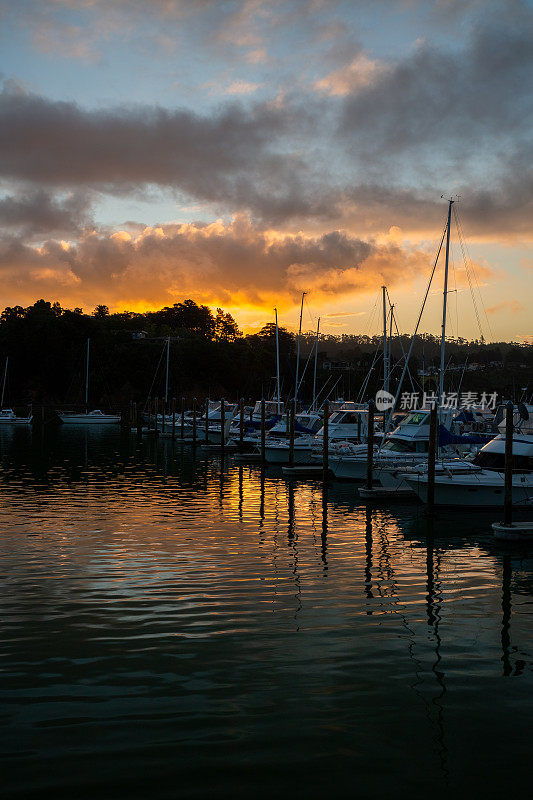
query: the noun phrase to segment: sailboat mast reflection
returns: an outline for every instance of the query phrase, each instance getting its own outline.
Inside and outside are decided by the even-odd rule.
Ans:
[[[298,615],[302,608],[302,602],[301,579],[299,571],[299,557],[297,545],[297,538],[295,530],[295,493],[293,481],[288,481],[287,491],[288,524],[287,531],[288,545],[292,551],[293,559],[293,572],[295,588],[296,588],[295,598],[297,602],[294,618],[297,622]],[[295,630],[299,631],[299,624]]]
[[[327,550],[328,519],[328,486],[324,482],[322,490],[322,517],[321,540],[321,558],[323,565],[323,573],[325,577],[328,571]]]
[[[441,613],[442,597],[440,576],[441,556],[434,546],[433,518],[428,517],[427,522],[426,549],[426,604],[427,624],[431,628],[435,644],[435,659],[432,664],[431,669],[441,690],[432,699],[432,704],[437,710],[435,722],[436,726],[436,733],[435,738],[442,771],[447,786],[449,782],[448,757],[448,751],[445,741],[444,712],[443,699],[446,693],[445,672],[440,668],[441,658],[441,646],[442,642],[439,630],[439,625],[441,621]]]
[[[503,557],[502,582],[502,601],[501,605],[502,609],[501,644],[502,654],[503,674],[506,678],[511,676],[515,677],[519,676],[523,673],[527,663],[523,658],[516,658],[513,666],[513,661],[510,654],[516,654],[518,650],[517,646],[512,645],[511,640],[512,596],[511,590],[512,568],[511,556],[506,553]]]
[[[510,676],[512,673],[512,665],[510,657],[511,642],[510,635],[511,607],[512,609],[511,598],[511,576],[512,572],[510,556],[506,554],[503,558],[502,583],[502,610],[503,614],[502,619],[501,639],[503,671],[503,676]]]
[[[366,597],[369,599],[373,599],[372,583],[373,579],[372,575],[373,557],[372,517],[372,511],[371,506],[367,503],[365,511],[366,520],[365,521],[365,568],[364,572],[365,578],[364,584]],[[368,616],[372,614],[372,609],[368,607],[367,612]]]

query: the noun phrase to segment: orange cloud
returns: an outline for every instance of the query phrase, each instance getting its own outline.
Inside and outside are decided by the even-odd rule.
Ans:
[[[260,84],[246,81],[242,79],[236,79],[225,89],[225,93],[229,95],[242,95],[254,93],[260,86]]]
[[[315,82],[314,88],[329,95],[344,96],[360,89],[368,87],[386,72],[388,68],[384,63],[369,58],[361,53],[348,64],[330,73],[323,78]]]
[[[39,246],[31,246],[13,236],[0,242],[0,264],[5,302],[24,304],[42,296],[48,296],[67,304],[90,306],[103,302],[115,309],[161,306],[190,296],[201,302],[235,307],[266,308],[276,304],[280,309],[292,306],[302,290],[311,292],[316,302],[372,291],[379,285],[408,284],[428,271],[431,255],[421,249],[403,247],[393,242],[379,243],[372,239],[364,240],[338,230],[315,236],[302,233],[291,234],[257,228],[246,215],[239,215],[228,224],[219,221],[209,224],[172,224],[118,231],[88,229],[75,241],[48,240]]]
[[[504,310],[508,310],[514,314],[518,313],[524,310],[524,306],[518,301],[516,299],[508,301],[505,301],[494,306],[490,307],[486,309],[487,314],[492,315]]]

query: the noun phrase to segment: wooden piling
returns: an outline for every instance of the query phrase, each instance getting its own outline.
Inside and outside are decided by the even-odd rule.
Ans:
[[[165,400],[162,400],[162,431],[163,435],[165,433],[166,425],[166,404]]]
[[[244,448],[244,398],[240,398],[240,409],[239,432],[239,451],[242,452]]]
[[[367,442],[367,467],[366,488],[370,490],[373,488],[373,457],[374,435],[374,402],[370,399],[368,406],[368,419]]]
[[[137,434],[137,438],[141,440],[142,434],[142,413],[138,405],[136,403],[136,418]]]
[[[154,435],[156,439],[158,435],[158,408],[159,404],[158,401],[158,397],[154,398]]]
[[[513,403],[509,402],[506,406],[505,446],[504,488],[504,526],[512,526],[512,486],[513,464],[513,420],[514,408]]]
[[[265,448],[266,442],[265,438],[266,432],[265,403],[264,397],[261,401],[261,465],[264,466],[266,461],[265,452]]]
[[[208,442],[209,420],[209,400],[210,399],[206,398],[205,405],[205,409],[204,432],[204,438],[206,445]]]
[[[192,426],[193,430],[193,444],[195,447],[196,443],[197,436],[196,423],[196,406],[197,402],[196,397],[194,397],[192,402],[193,418],[193,422]]]
[[[221,415],[220,413],[221,421],[221,427],[220,440],[221,454],[222,458],[224,457],[225,441],[225,400],[223,397],[221,400]]]
[[[295,413],[296,401],[294,400],[290,402],[289,413],[289,432],[288,430],[289,437],[289,448],[288,461],[289,467],[294,467],[294,452],[295,430]]]
[[[323,407],[324,411],[323,432],[323,480],[324,484],[328,480],[329,472],[329,402],[326,400]]]
[[[176,416],[176,398],[172,398],[172,438],[173,442],[175,440]]]
[[[427,498],[426,511],[431,513],[434,508],[435,467],[435,462],[437,450],[437,429],[438,425],[437,410],[437,406],[433,402],[430,413],[430,427],[429,436],[428,459],[427,490]]]

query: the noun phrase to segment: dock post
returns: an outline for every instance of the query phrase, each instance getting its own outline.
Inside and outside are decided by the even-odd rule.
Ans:
[[[435,463],[437,448],[437,406],[433,402],[430,413],[430,427],[429,436],[428,459],[427,497],[426,507],[426,511],[430,513],[433,512],[434,506],[435,468]]]
[[[329,403],[326,399],[323,406],[324,410],[323,439],[323,482],[326,483],[328,479],[329,471]]]
[[[165,433],[166,423],[166,405],[165,400],[162,400],[162,431],[163,435]]]
[[[172,441],[176,440],[175,439],[176,418],[176,398],[172,398]]]
[[[512,526],[512,485],[513,463],[513,420],[514,406],[510,401],[506,406],[505,446],[504,487],[504,526]]]
[[[185,399],[183,396],[181,399],[181,408],[180,429],[180,437],[183,441],[184,437],[184,423],[185,403]]]
[[[196,426],[196,397],[194,397],[192,402],[193,408],[193,427],[193,446],[197,445],[196,444],[197,433]]]
[[[241,397],[240,402],[240,409],[239,432],[239,452],[243,452],[244,446],[244,398]]]
[[[221,400],[221,429],[220,438],[221,456],[222,460],[224,457],[225,443],[225,400],[223,397]]]
[[[289,446],[288,463],[289,467],[294,467],[294,451],[295,429],[295,413],[296,401],[294,400],[290,402],[289,418],[288,423],[289,421]]]
[[[150,433],[151,427],[151,416],[152,404],[152,400],[149,396],[147,404],[148,415],[147,426],[148,433]]]
[[[361,442],[361,416],[362,415],[358,414],[357,429],[357,441],[359,445]]]
[[[366,488],[370,491],[373,487],[373,456],[374,434],[374,402],[370,399],[368,406],[367,453],[367,467]]]
[[[210,399],[206,398],[205,405],[205,409],[204,432],[204,438],[206,445],[208,441],[209,419],[209,400]]]
[[[136,418],[137,434],[137,438],[141,440],[142,434],[142,413],[138,406],[136,406]]]
[[[157,396],[154,400],[154,435],[156,439],[158,436],[158,399]]]
[[[261,465],[264,467],[266,459],[265,458],[265,430],[266,426],[265,411],[265,402],[264,397],[261,401]]]

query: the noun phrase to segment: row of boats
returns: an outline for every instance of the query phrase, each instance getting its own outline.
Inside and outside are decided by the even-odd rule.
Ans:
[[[84,424],[98,425],[107,424],[119,424],[121,420],[120,414],[105,414],[101,410],[97,409],[84,413],[64,412],[58,412],[58,418],[62,423],[79,425]],[[29,413],[25,416],[17,415],[13,409],[9,408],[2,408],[0,411],[0,425],[21,426],[31,425],[33,422],[33,413],[30,407]]]
[[[505,435],[505,406],[500,406],[495,412],[482,408],[466,410],[439,409],[438,456],[435,467],[435,504],[442,505],[482,507],[501,506],[503,499]],[[392,493],[413,494],[426,501],[429,445],[430,409],[394,414],[390,432],[386,432],[380,420],[374,425],[373,474],[375,482]],[[189,412],[173,415],[159,415],[150,419],[145,430],[200,443],[223,444],[229,449],[244,450],[256,458],[261,455],[261,402],[245,409],[243,422],[239,406],[224,401],[210,404],[202,416]],[[291,446],[289,414],[275,401],[265,401],[265,434],[264,457],[268,464],[286,466],[292,464],[304,467],[320,466],[324,453],[324,421],[320,412],[313,410],[297,412],[294,418],[294,440]],[[328,416],[328,468],[336,479],[359,482],[366,480],[368,464],[368,406],[343,401]],[[513,504],[526,506],[533,504],[533,406],[520,403],[513,406]]]
[[[505,438],[503,431],[505,425],[504,406],[500,406],[495,413],[483,408],[458,411],[444,408],[439,410],[438,455],[435,466],[435,505],[446,506],[495,507],[503,503]],[[393,415],[389,433],[384,428],[384,421],[377,419],[374,425],[372,466],[374,483],[391,493],[412,494],[425,501],[427,497],[429,437],[429,408]],[[262,402],[258,401],[254,407],[245,407],[243,416],[238,404],[210,401],[203,414],[191,411],[175,414],[144,415],[144,431],[200,444],[220,445],[222,441],[228,449],[243,450],[253,458],[261,455]],[[317,467],[322,463],[324,454],[324,420],[321,412],[313,409],[294,414],[294,437],[291,449],[290,418],[281,401],[265,400],[265,434],[264,457],[267,464],[283,466]],[[330,472],[335,479],[358,482],[365,481],[368,465],[369,406],[353,402],[337,402],[328,417],[327,459]],[[533,405],[514,404],[512,500],[516,506],[533,506]],[[106,414],[97,409],[84,414],[58,413],[64,424],[77,425],[106,426],[120,423],[120,415]],[[18,417],[9,409],[1,409],[0,424],[15,425],[31,425],[31,417]]]

